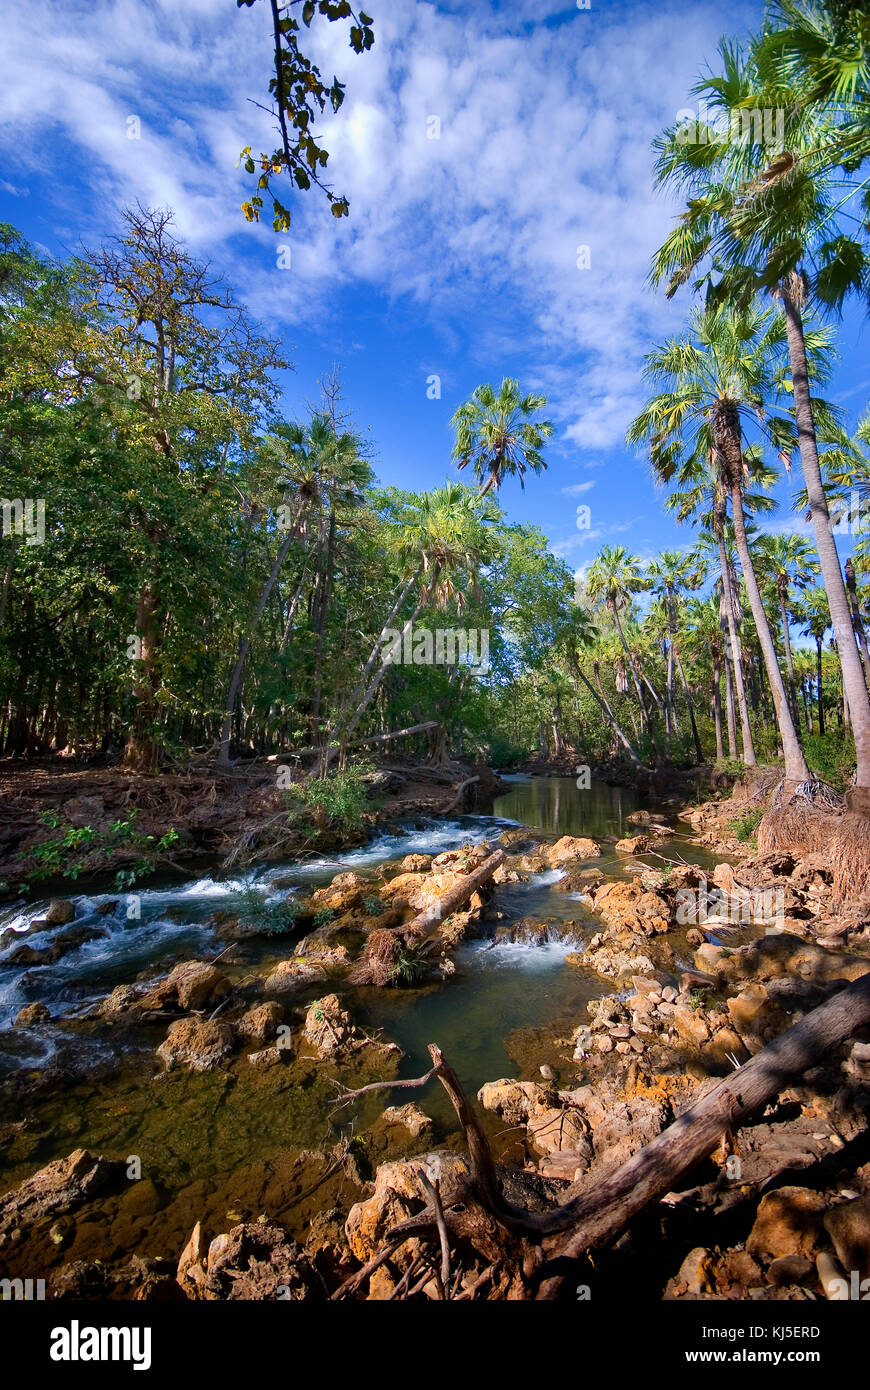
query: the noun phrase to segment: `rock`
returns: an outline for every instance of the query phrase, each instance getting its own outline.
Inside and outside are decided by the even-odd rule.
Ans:
[[[306,1014],[304,1029],[306,1039],[315,1046],[320,1056],[331,1055],[363,1039],[354,1025],[349,1014],[341,1008],[337,994],[331,994],[312,1002]]]
[[[135,1005],[141,999],[143,992],[141,988],[131,984],[123,984],[115,987],[109,995],[99,1003],[97,1011],[99,1015],[107,1017],[125,1012]]]
[[[248,1038],[261,1043],[275,1036],[278,1026],[282,1022],[284,1015],[283,1006],[274,1000],[256,1006],[248,1011],[239,1019],[233,1025],[237,1034],[244,1038]]]
[[[578,838],[567,835],[562,837],[554,844],[547,848],[546,855],[551,865],[558,865],[567,860],[595,857],[600,856],[601,852],[600,848],[594,840],[583,837]]]
[[[833,1243],[841,1263],[846,1271],[857,1270],[862,1278],[870,1278],[870,1196],[864,1196],[830,1208],[824,1216],[824,1225]]]
[[[108,937],[108,932],[101,929],[80,925],[59,933],[53,939],[50,946],[40,949],[22,945],[5,958],[1,965],[9,967],[26,967],[52,964],[92,940]]]
[[[105,816],[105,803],[103,797],[99,795],[84,795],[67,800],[62,807],[65,820],[75,828],[81,828],[86,826],[94,828],[99,821]]]
[[[701,1011],[693,1009],[686,1005],[677,1005],[673,1017],[673,1025],[684,1040],[694,1047],[701,1047],[710,1038],[710,1030]]]
[[[0,1197],[0,1247],[15,1233],[22,1232],[46,1218],[70,1211],[102,1190],[125,1172],[126,1166],[123,1161],[110,1160],[79,1148],[68,1156],[48,1164],[18,1186]]]
[[[202,1072],[213,1070],[233,1049],[233,1032],[229,1024],[218,1020],[206,1020],[193,1017],[180,1019],[172,1024],[164,1041],[156,1050],[168,1069],[178,1065],[185,1066],[193,1072]]]
[[[352,1254],[364,1265],[381,1246],[386,1232],[430,1200],[418,1176],[418,1170],[423,1167],[431,1180],[440,1179],[442,1193],[469,1176],[468,1159],[451,1151],[436,1151],[413,1159],[382,1164],[377,1170],[373,1195],[350,1209],[345,1225],[345,1235]],[[406,1269],[419,1249],[419,1242],[412,1240],[402,1244],[390,1262],[400,1269]]]
[[[544,1080],[551,1081],[554,1079],[554,1073],[552,1068],[547,1064],[542,1064],[539,1068],[539,1072]]]
[[[534,1147],[543,1155],[565,1150],[573,1153],[582,1152],[591,1157],[592,1145],[587,1137],[588,1127],[578,1110],[570,1108],[551,1108],[532,1116],[528,1122],[528,1132]]]
[[[67,899],[52,899],[43,919],[48,926],[65,925],[73,921],[76,915],[75,906]]]
[[[702,1247],[696,1247],[685,1257],[676,1277],[676,1285],[684,1285],[687,1292],[694,1295],[699,1295],[715,1292],[715,1278],[713,1274],[713,1259],[710,1251]]]
[[[545,1088],[534,1082],[523,1082],[510,1079],[501,1079],[496,1081],[486,1083],[478,1092],[478,1100],[485,1109],[498,1113],[510,1124],[516,1124],[527,1120],[541,1095],[545,1093]]]
[[[229,983],[223,973],[210,963],[192,960],[177,964],[157,990],[165,996],[175,996],[180,1007],[186,1010],[200,1010],[208,1003],[216,1001],[225,995],[229,988]]]
[[[249,1301],[302,1300],[322,1295],[322,1287],[308,1256],[281,1228],[264,1222],[241,1224],[212,1240],[204,1260],[198,1258],[200,1237],[198,1224],[179,1262],[177,1278],[185,1292],[195,1298],[209,1300]]]
[[[268,1068],[281,1063],[287,1055],[287,1049],[274,1046],[247,1054],[247,1062],[259,1068]]]
[[[769,998],[768,992],[762,983],[747,985],[740,993],[727,1001],[727,1009],[736,1031],[751,1052],[757,1052],[789,1025],[790,1020]]]
[[[786,1186],[765,1194],[760,1203],[750,1235],[746,1242],[746,1250],[756,1258],[766,1263],[781,1257],[794,1255],[813,1256],[821,1228],[824,1199],[812,1190],[795,1186]]]
[[[285,993],[301,988],[309,983],[325,981],[330,970],[345,966],[349,963],[348,951],[343,945],[299,956],[294,956],[279,962],[263,982],[263,991],[267,993]]]
[[[615,846],[617,851],[631,855],[638,855],[648,851],[650,844],[650,840],[648,836],[642,835],[631,837],[627,837],[618,841]]]
[[[44,1003],[36,1002],[21,1008],[15,1018],[14,1023],[16,1027],[29,1027],[37,1023],[47,1021],[51,1019],[50,1011]]]
[[[704,943],[695,953],[695,964],[701,972],[714,972],[720,963],[728,954],[726,949],[713,943]]]
[[[401,860],[401,869],[406,872],[423,872],[428,869],[432,861],[432,856],[428,855],[415,853],[407,855]]]
[[[364,897],[373,894],[373,885],[355,872],[342,872],[335,877],[328,886],[317,890],[312,894],[311,904],[316,906],[316,911],[328,906],[337,916],[358,906]]]
[[[383,1120],[389,1124],[399,1124],[405,1127],[414,1139],[418,1138],[426,1131],[432,1127],[432,1120],[420,1110],[416,1104],[410,1103],[403,1106],[387,1108],[383,1113]]]
[[[777,1285],[799,1285],[815,1282],[816,1270],[815,1263],[804,1255],[787,1255],[775,1259],[770,1265],[768,1271],[768,1279],[770,1283]]]

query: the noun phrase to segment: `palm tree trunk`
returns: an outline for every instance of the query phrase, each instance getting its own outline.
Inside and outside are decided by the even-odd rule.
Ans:
[[[578,668],[577,673],[580,679],[598,703],[611,727],[635,764],[641,766],[640,757],[621,728],[609,704],[603,694],[599,694],[586,677],[582,670]]]
[[[796,728],[799,727],[799,713],[796,693],[795,672],[790,637],[787,609],[787,595],[781,586],[779,592],[779,600],[789,688],[789,697],[793,720]]]
[[[731,580],[731,570],[724,539],[725,500],[718,487],[714,507],[714,529],[718,544],[724,604],[732,657],[731,674],[740,718],[743,755],[743,762],[748,766],[755,766],[757,762],[749,717],[743,673],[742,656],[735,615],[735,602]]]
[[[727,644],[727,623],[724,619],[726,641],[724,663],[726,707],[726,721],[729,751],[729,757],[735,760],[738,756],[736,716],[732,672],[732,663],[730,650]]]
[[[742,453],[738,441],[734,441],[740,451],[739,474],[731,470],[733,465],[729,460],[729,472],[733,480],[731,486],[732,515],[736,544],[772,696],[777,724],[783,746],[786,780],[796,782],[809,781],[809,770],[795,729],[769,624],[755,573],[746,533],[742,497]]]
[[[721,663],[717,661],[714,665],[712,696],[712,704],[714,720],[716,743],[716,754],[717,762],[723,761],[724,757],[722,721],[721,684]]]
[[[680,655],[676,652],[676,661],[686,701],[697,758],[699,763],[703,763],[704,759],[703,751],[697,727],[691,695]],[[720,724],[719,736],[721,744],[721,726]]]
[[[825,735],[825,723],[823,693],[822,673],[822,639],[816,635],[817,659],[817,699],[819,734]]]
[[[802,318],[797,298],[798,280],[795,275],[780,286],[784,305],[800,452],[818,555],[841,665],[843,685],[850,707],[857,759],[856,787],[870,790],[870,697],[866,688],[844,581],[841,570],[821,475],[809,382]]]
[[[631,651],[629,647],[619,618],[617,605],[612,603],[611,608],[618,634],[625,653],[631,671],[645,727],[650,738],[657,762],[660,761],[660,752],[653,729],[651,717],[641,683],[640,676]]]
[[[870,686],[870,655],[857,592],[854,564],[851,557],[846,561],[845,570],[845,577],[853,621],[859,644],[866,681]]]
[[[303,502],[297,506],[294,522],[281,544],[269,574],[262,588],[247,636],[240,638],[237,657],[228,688],[220,740],[220,747],[217,761],[220,766],[229,766],[229,753],[232,724],[236,702],[240,689],[244,668],[257,627],[274,588],[287,555],[293,542],[297,537]]]

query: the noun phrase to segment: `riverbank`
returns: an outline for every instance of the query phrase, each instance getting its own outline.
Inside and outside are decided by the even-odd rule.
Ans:
[[[119,767],[82,766],[50,760],[0,764],[0,902],[22,891],[69,890],[74,883],[115,883],[119,890],[163,873],[188,874],[194,867],[221,864],[228,870],[256,859],[294,858],[361,845],[377,826],[411,814],[440,815],[489,805],[503,785],[489,768],[453,762],[435,769],[416,759],[395,759],[366,773],[352,816],[311,799],[293,798],[293,787],[302,785],[301,773],[280,769],[274,761],[264,760],[223,773],[213,769],[187,772],[131,773]]]
[[[30,1015],[18,1032],[67,1035],[89,1060],[87,1077],[68,1058],[9,1077],[0,1125],[4,1187],[25,1184],[0,1202],[0,1257],[11,1272],[39,1270],[61,1296],[276,1297],[278,1285],[323,1298],[377,1255],[388,1228],[423,1211],[430,1199],[418,1170],[447,1184],[467,1171],[465,1143],[437,1080],[419,1091],[371,1092],[336,1108],[342,1092],[427,1071],[426,1041],[438,1042],[470,1095],[479,1093],[484,1129],[511,1200],[531,1211],[563,1206],[662,1134],[684,1108],[869,966],[866,926],[833,903],[824,863],[757,855],[749,843],[723,835],[739,808],[722,802],[691,812],[689,822],[655,816],[617,788],[582,794],[574,785],[518,780],[498,807],[524,820],[531,811],[547,828],[471,818],[436,832],[434,824],[305,874],[263,870],[247,883],[273,908],[293,902],[292,948],[274,919],[246,920],[221,890],[222,908],[190,938],[192,898],[156,960],[118,980],[117,942],[151,936],[81,898],[70,926],[103,921],[111,936],[76,948],[55,1019]],[[824,1298],[825,1257],[843,1262],[838,1220],[857,1230],[870,1188],[866,1118],[867,1045],[858,1038],[796,1084],[632,1225],[614,1249],[595,1257],[596,1296],[631,1285],[633,1297]],[[499,848],[498,881],[439,927],[417,975],[386,989],[354,988],[351,972],[374,934],[400,927]],[[533,1297],[534,1265],[525,1274],[507,1231],[500,1263],[466,1238],[454,1252],[455,1295]],[[417,1297],[439,1296],[425,1234],[402,1247],[351,1292],[354,1297],[386,1298],[420,1284]],[[69,1010],[88,950],[107,955],[98,998]],[[31,989],[62,966],[30,966]],[[154,926],[165,922],[170,899],[154,902]],[[104,1157],[68,1162],[76,1144]],[[229,1279],[224,1249],[242,1277]]]

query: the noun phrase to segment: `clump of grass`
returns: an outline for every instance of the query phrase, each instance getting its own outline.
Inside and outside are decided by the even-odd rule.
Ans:
[[[371,915],[380,915],[383,910],[384,905],[379,898],[372,896],[368,896],[363,899],[363,907],[366,912]]]
[[[267,935],[278,935],[290,931],[295,925],[299,910],[299,904],[291,900],[269,903],[264,896],[252,888],[247,888],[242,896],[242,903],[239,910],[239,918],[241,922]]]
[[[367,801],[367,788],[364,778],[373,770],[366,765],[357,765],[333,774],[293,785],[287,789],[287,795],[296,806],[310,812],[321,829],[330,828],[340,830],[357,829],[363,824]]]
[[[763,808],[757,808],[748,811],[728,822],[728,827],[735,839],[742,843],[748,842],[755,837],[755,833],[765,813]]]
[[[320,927],[328,925],[333,921],[335,914],[333,908],[327,906],[318,910],[313,919],[313,926]]]

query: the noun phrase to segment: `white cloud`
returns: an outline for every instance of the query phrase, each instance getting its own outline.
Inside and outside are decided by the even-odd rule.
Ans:
[[[37,162],[68,146],[86,166],[94,197],[85,209],[69,188],[56,184],[62,237],[102,235],[111,212],[134,200],[174,208],[179,234],[216,259],[256,312],[274,326],[329,323],[346,291],[368,283],[390,297],[410,297],[449,334],[462,326],[478,364],[511,355],[549,396],[563,447],[596,452],[618,444],[641,399],[638,364],[651,339],[682,312],[645,289],[650,254],[669,226],[673,210],[650,190],[650,139],[680,109],[705,54],[711,53],[722,20],[718,5],[632,7],[618,14],[579,11],[565,0],[516,0],[483,16],[478,4],[395,0],[376,15],[376,47],[364,57],[350,53],[343,24],[313,32],[317,61],[348,84],[345,106],[326,126],[330,183],[351,198],[351,220],[336,222],[316,194],[293,199],[292,272],[278,272],[272,228],[244,226],[238,207],[250,184],[234,166],[240,147],[274,148],[270,119],[247,100],[264,98],[271,62],[267,6],[237,9],[227,1],[99,0],[65,10],[48,0],[30,0],[27,6],[6,7],[0,140],[18,181]],[[130,114],[142,120],[141,140],[126,138]],[[427,139],[427,117],[441,118],[440,140]],[[590,247],[591,268],[577,267],[579,245]]]
[[[566,495],[580,495],[585,493],[595,487],[595,479],[589,481],[571,485],[562,488],[561,492]]]

